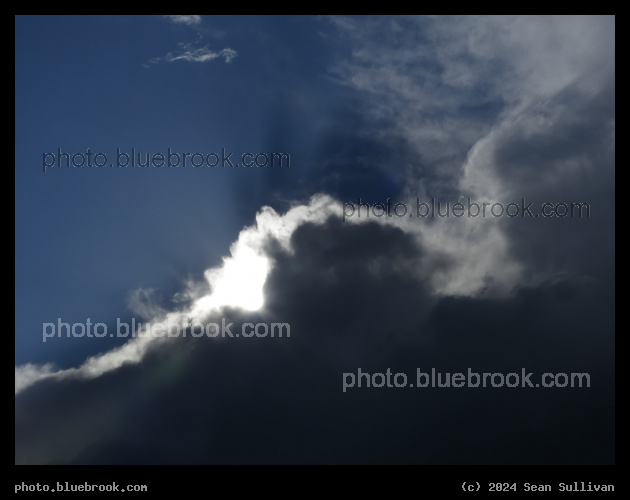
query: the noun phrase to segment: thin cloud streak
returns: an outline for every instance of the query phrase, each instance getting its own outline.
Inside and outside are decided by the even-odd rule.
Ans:
[[[163,57],[158,57],[154,58],[149,61],[150,64],[158,64],[162,62],[169,62],[180,61],[204,63],[222,57],[224,58],[226,63],[230,63],[238,54],[236,50],[229,48],[225,48],[217,52],[210,50],[207,46],[199,48],[191,48],[190,44],[184,44],[183,46],[185,50],[174,54],[170,52]],[[149,67],[145,63],[144,67]]]
[[[226,63],[229,63],[238,55],[236,51],[230,48],[225,48],[218,52],[213,52],[208,47],[198,48],[199,49],[188,50],[176,55],[169,53],[164,57],[165,61],[170,62],[181,60],[189,62],[206,62],[220,57],[224,57]]]

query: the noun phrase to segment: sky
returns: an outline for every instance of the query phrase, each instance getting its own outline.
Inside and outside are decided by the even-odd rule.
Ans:
[[[614,464],[615,453],[615,16],[171,16],[16,16],[15,21],[15,464]],[[454,383],[419,386],[433,370]],[[571,387],[572,374],[589,374],[589,387]],[[498,374],[476,388],[468,374]],[[289,325],[285,335],[270,336],[274,325]],[[543,388],[545,372],[558,384]],[[455,373],[467,382],[457,388]]]

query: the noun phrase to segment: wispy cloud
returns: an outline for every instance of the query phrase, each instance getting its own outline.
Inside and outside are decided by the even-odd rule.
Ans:
[[[210,61],[219,57],[224,57],[226,63],[230,63],[237,55],[236,51],[230,48],[225,48],[217,52],[212,51],[206,45],[205,47],[194,49],[189,49],[177,54],[168,53],[163,59],[167,62],[171,62],[181,60],[191,62],[205,62]]]
[[[167,62],[182,61],[204,63],[222,57],[224,58],[226,63],[230,63],[238,54],[236,50],[229,48],[225,48],[219,51],[214,51],[208,48],[208,46],[194,48],[192,44],[186,43],[188,44],[179,44],[182,50],[176,53],[168,52],[165,56],[153,58],[148,62],[151,64],[158,64],[162,62]],[[149,67],[146,63],[144,66]]]
[[[197,25],[201,23],[201,15],[167,15],[163,17],[169,18],[173,22],[177,24],[193,25]]]

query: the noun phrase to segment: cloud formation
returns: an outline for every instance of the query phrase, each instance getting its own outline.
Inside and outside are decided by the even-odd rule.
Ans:
[[[291,338],[137,338],[68,370],[30,364],[15,367],[16,463],[130,464],[135,463],[190,464],[207,463],[609,464],[614,462],[614,269],[614,17],[396,17],[330,17],[325,42],[334,49],[327,75],[344,95],[330,116],[321,116],[312,161],[318,167],[296,181],[270,176],[255,186],[279,191],[291,206],[283,213],[256,203],[256,224],[242,229],[221,265],[205,271],[201,280],[189,280],[168,305],[156,301],[150,288],[130,293],[130,310],[144,319],[189,331],[192,323],[225,320],[240,328],[244,323],[279,321],[291,324]],[[371,389],[341,392],[342,373],[358,371],[413,373],[433,368],[443,372],[566,372],[589,372],[591,388]],[[509,203],[524,197],[535,202],[586,201],[592,205],[592,219],[581,219],[357,217],[342,221],[342,202],[356,202],[359,195],[371,202],[402,201],[415,212],[415,199]],[[232,60],[237,52],[183,44],[180,51],[151,62]],[[235,188],[236,203],[253,203],[243,187]],[[316,95],[305,83],[299,98]]]
[[[246,322],[281,320],[291,324],[291,338],[215,339],[186,337],[146,352],[140,363],[124,365],[91,380],[77,377],[39,382],[16,396],[16,463],[134,464],[251,463],[403,463],[555,464],[610,463],[614,454],[612,339],[601,335],[613,326],[611,294],[602,285],[569,276],[559,276],[535,288],[522,287],[506,298],[434,296],[429,281],[431,270],[422,243],[396,226],[378,223],[344,224],[337,215],[318,210],[306,221],[310,205],[284,218],[284,224],[270,214],[266,252],[274,263],[265,284],[266,307],[254,313],[226,307],[220,313],[239,328]],[[447,372],[519,372],[523,368],[539,376],[543,371],[588,371],[596,389],[480,388],[476,389],[432,388],[373,388],[342,392],[342,374],[360,368],[365,372],[401,372],[413,378],[417,368]]]

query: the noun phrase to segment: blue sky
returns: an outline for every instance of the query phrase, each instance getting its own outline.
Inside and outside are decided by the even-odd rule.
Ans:
[[[62,340],[45,346],[36,333],[49,318],[84,322],[87,317],[104,321],[124,313],[126,292],[142,286],[161,289],[177,286],[182,276],[199,272],[220,260],[245,224],[252,223],[257,207],[236,196],[244,190],[261,200],[259,185],[279,176],[280,182],[295,183],[310,166],[307,155],[323,113],[318,107],[330,100],[320,86],[333,87],[320,75],[323,55],[311,48],[318,35],[296,37],[296,44],[289,48],[278,39],[297,35],[303,25],[319,24],[310,19],[280,20],[269,18],[215,18],[198,27],[174,23],[163,17],[62,17],[16,17],[16,323],[16,363],[56,359],[62,352],[61,363],[75,362],[104,345],[88,346]],[[246,152],[277,151],[291,154],[294,170],[275,173],[255,170],[241,172],[212,169],[140,172],[122,170],[54,169],[42,174],[42,155],[46,152],[86,152],[87,148],[114,157],[116,150],[166,154],[167,147],[179,152],[220,152],[222,147],[236,155]],[[178,43],[196,43],[202,36],[204,45],[220,50],[236,43],[246,52],[228,65],[223,58],[204,63],[178,62],[152,64],[148,61],[178,50]],[[309,58],[297,57],[304,50]],[[298,68],[286,67],[289,60]]]
[[[611,463],[614,459],[615,18],[610,16],[332,16],[16,16],[15,21],[15,293],[16,463],[429,463]],[[341,376],[360,367],[414,369],[420,363],[455,372],[473,365],[481,370],[590,371],[600,385],[587,394],[567,390],[555,398],[537,391],[507,398],[530,439],[541,439],[539,450],[526,449],[525,438],[487,424],[478,432],[490,445],[481,457],[468,454],[474,439],[464,423],[446,443],[432,440],[453,422],[437,413],[426,417],[425,431],[411,440],[403,433],[414,424],[401,414],[419,404],[417,399],[382,393],[341,394]],[[236,321],[290,321],[292,341],[220,342],[179,339],[165,343],[115,338],[55,337],[43,342],[43,324],[101,322],[114,332],[118,321],[219,321],[221,317]],[[542,203],[589,203],[591,217],[391,217],[342,220],[345,204],[358,201],[403,203],[413,212],[420,201],[532,204],[537,215]],[[231,153],[236,164],[244,153],[288,153],[291,167],[110,168],[118,147],[124,153]],[[133,424],[160,408],[169,420],[191,411],[214,418],[226,429],[223,437],[198,422],[189,432],[175,428],[158,438]],[[429,401],[446,412],[506,412],[499,393],[480,402],[470,389],[463,398],[432,392]],[[43,167],[44,156],[60,150],[66,153],[104,152],[108,159],[104,168]],[[255,411],[270,421],[287,414],[301,424],[268,428],[243,439],[240,414]],[[344,416],[375,410],[374,428],[350,431]],[[385,444],[365,437],[391,418],[398,419]],[[103,405],[103,421],[88,427],[68,425]],[[38,422],[20,415],[56,415],[36,437],[29,429]],[[225,382],[213,388],[199,388],[191,381],[211,375],[225,377]],[[569,444],[575,432],[587,432],[582,449]],[[44,436],[63,436],[65,448]],[[511,453],[500,446],[505,439],[515,444]],[[55,394],[68,405],[55,404],[46,394]],[[327,409],[331,418],[321,420],[317,408]]]

